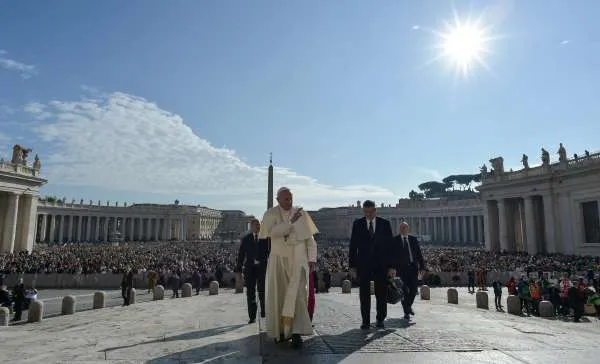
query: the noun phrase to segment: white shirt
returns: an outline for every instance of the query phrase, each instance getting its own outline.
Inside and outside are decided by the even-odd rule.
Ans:
[[[408,248],[410,260],[410,263],[413,263],[414,261],[411,247],[410,242],[407,235],[402,235],[403,244],[405,244]]]
[[[367,223],[367,230],[369,230],[370,222],[372,222],[373,234],[376,230],[376,218],[374,218],[371,220],[370,221],[367,217],[366,219]]]

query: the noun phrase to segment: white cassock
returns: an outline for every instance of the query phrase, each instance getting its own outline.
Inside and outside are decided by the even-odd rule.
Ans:
[[[279,205],[266,211],[263,217],[259,234],[260,239],[271,238],[271,249],[268,261],[266,275],[266,308],[267,333],[270,337],[278,339],[282,333],[287,340],[292,334],[309,335],[313,334],[312,325],[308,312],[308,291],[309,269],[308,262],[316,262],[317,252],[317,246],[313,236],[318,230],[309,214],[303,210],[301,217],[293,224],[289,221],[298,208],[292,208],[288,211],[283,210]]]

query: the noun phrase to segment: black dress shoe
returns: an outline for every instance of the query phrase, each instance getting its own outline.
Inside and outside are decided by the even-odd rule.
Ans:
[[[412,311],[412,307],[409,312],[409,314],[414,316],[415,314],[413,310]]]
[[[298,349],[301,348],[303,342],[301,336],[298,334],[293,334],[291,338],[291,344],[294,349]]]
[[[404,317],[405,320],[410,320],[410,315],[409,314],[405,314]]]
[[[248,322],[248,324],[252,324],[255,323],[255,319],[250,319]]]
[[[363,330],[369,330],[370,328],[370,324],[363,324],[359,327]]]
[[[377,321],[376,326],[376,328],[381,328],[381,329],[385,327],[384,324],[384,322],[382,321]]]

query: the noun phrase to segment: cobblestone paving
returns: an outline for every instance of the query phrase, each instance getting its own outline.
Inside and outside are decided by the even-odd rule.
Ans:
[[[314,324],[315,335],[305,338],[304,347],[299,351],[293,350],[286,344],[278,344],[262,335],[261,353],[265,363],[316,363],[359,362],[363,360],[386,360],[386,357],[399,359],[404,356],[410,362],[447,362],[440,353],[447,353],[449,362],[463,361],[499,363],[532,363],[544,357],[543,363],[560,362],[547,356],[548,352],[556,351],[556,357],[577,357],[577,363],[595,362],[596,356],[589,350],[596,350],[595,343],[600,332],[600,325],[595,318],[581,324],[530,317],[520,317],[493,310],[475,309],[475,297],[460,289],[460,305],[446,304],[446,289],[432,289],[431,301],[422,301],[418,296],[414,307],[416,314],[410,322],[404,321],[400,305],[388,305],[388,316],[385,329],[360,330],[360,313],[357,290],[348,295],[334,289],[328,294],[318,294]],[[544,352],[529,358],[536,350]],[[370,317],[375,317],[374,309]]]
[[[600,352],[597,342],[600,332],[600,321],[590,318],[581,323],[509,315],[503,312],[475,309],[473,296],[461,290],[459,305],[447,304],[445,289],[432,289],[430,302],[417,299],[414,309],[417,315],[408,323],[403,319],[400,305],[390,306],[385,329],[360,330],[358,293],[342,294],[339,289],[333,289],[330,294],[318,294],[314,336],[306,337],[304,348],[295,351],[286,344],[276,344],[259,331],[259,325],[248,325],[245,296],[225,289],[217,296],[200,295],[189,298],[139,303],[132,306],[93,310],[44,320],[40,323],[19,325],[0,329],[0,358],[17,363],[201,363],[249,363],[318,364],[339,363],[349,364],[370,362],[385,363],[488,363],[492,364],[515,363],[597,363]]]

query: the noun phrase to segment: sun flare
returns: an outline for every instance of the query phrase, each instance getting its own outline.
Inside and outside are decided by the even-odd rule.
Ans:
[[[461,73],[464,77],[468,77],[476,66],[481,66],[489,70],[484,58],[490,53],[489,48],[489,42],[492,38],[487,35],[488,28],[482,27],[479,21],[475,22],[462,22],[456,15],[454,24],[445,23],[445,32],[435,32],[441,40],[437,47],[439,51],[436,59],[441,58],[445,59],[448,63],[457,73]]]
[[[470,26],[462,26],[454,29],[448,34],[443,36],[444,40],[443,45],[443,53],[453,62],[462,67],[469,67],[473,62],[481,60],[482,53],[485,52],[485,40],[482,33],[480,30]]]

